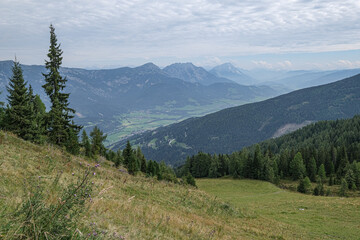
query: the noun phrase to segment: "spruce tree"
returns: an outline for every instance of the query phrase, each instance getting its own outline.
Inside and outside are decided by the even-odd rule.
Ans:
[[[91,157],[92,155],[92,153],[90,141],[88,136],[85,130],[83,130],[82,135],[82,140],[81,144],[82,142],[82,146],[84,149],[84,155],[88,157]]]
[[[309,177],[312,182],[315,182],[316,180],[317,169],[316,162],[314,157],[311,157],[310,161],[308,165],[307,172]]]
[[[304,165],[302,156],[300,152],[298,152],[290,163],[290,173],[294,181],[295,180],[302,179],[305,175],[305,167]]]
[[[71,127],[69,130],[69,133],[66,144],[65,143],[66,149],[69,153],[70,153],[74,155],[78,155],[80,151],[80,145],[78,141],[78,137],[77,135]]]
[[[42,143],[46,140],[44,138],[45,132],[45,125],[44,121],[45,117],[45,112],[46,108],[44,104],[41,100],[39,96],[40,95],[35,95],[33,94],[33,90],[31,85],[29,85],[29,94],[30,104],[29,108],[30,112],[29,120],[31,123],[31,129],[30,129],[32,137],[32,140],[37,143]]]
[[[300,181],[300,182],[298,186],[297,191],[303,193],[310,193],[311,191],[311,183],[309,178],[307,177],[306,177],[301,180]]]
[[[45,62],[45,66],[48,72],[43,74],[46,83],[42,86],[49,97],[51,102],[51,108],[47,118],[48,134],[51,141],[56,144],[60,145],[64,145],[67,143],[70,136],[70,128],[77,135],[82,127],[77,125],[76,125],[71,121],[74,116],[75,110],[69,107],[69,103],[68,99],[70,94],[62,92],[66,85],[67,80],[59,74],[59,70],[62,63],[62,51],[60,48],[60,44],[57,43],[57,39],[54,27],[50,24],[50,45],[48,55],[49,60]]]
[[[97,156],[95,155],[100,155],[104,156],[106,148],[105,147],[102,142],[106,139],[107,135],[104,135],[102,131],[101,131],[96,125],[90,134],[91,138],[91,143],[92,155]]]
[[[325,182],[326,177],[326,173],[324,164],[321,164],[318,171],[318,175],[319,177],[322,182]]]
[[[138,160],[140,167],[140,171],[144,173],[146,173],[147,166],[146,165],[146,160],[139,146],[136,151],[136,157]]]
[[[348,196],[347,195],[348,188],[348,184],[346,180],[343,178],[342,177],[341,182],[339,193],[339,196],[344,197]]]
[[[130,158],[133,153],[133,151],[131,145],[129,141],[128,140],[125,148],[122,153],[123,155],[124,161],[124,165],[127,167],[130,161]]]
[[[123,161],[124,163],[122,153],[120,149],[116,152],[115,165],[115,167],[119,167],[121,163],[122,165]]]
[[[13,75],[9,80],[9,86],[7,86],[7,90],[9,94],[7,98],[9,106],[8,105],[6,116],[7,114],[7,119],[6,128],[16,134],[20,137],[26,140],[32,140],[32,114],[30,106],[30,99],[28,90],[26,86],[27,82],[25,82],[20,64],[15,59],[14,64],[12,71]]]

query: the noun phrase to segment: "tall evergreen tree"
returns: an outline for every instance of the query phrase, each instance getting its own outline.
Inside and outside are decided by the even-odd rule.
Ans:
[[[35,95],[33,94],[33,90],[31,85],[29,85],[29,94],[30,104],[29,108],[30,112],[29,120],[31,123],[31,127],[30,131],[33,138],[32,140],[37,143],[42,143],[46,140],[44,138],[45,132],[45,125],[44,120],[46,112],[46,108],[44,104],[41,100],[39,95]]]
[[[82,146],[84,149],[84,155],[88,157],[91,157],[92,155],[92,153],[90,141],[88,136],[85,130],[83,130],[82,135],[82,140],[81,144],[82,142]]]
[[[290,163],[290,173],[294,181],[295,180],[302,179],[305,175],[305,167],[304,165],[302,156],[300,152],[298,152]]]
[[[32,114],[30,106],[30,99],[28,90],[26,86],[27,82],[25,82],[20,64],[15,59],[14,64],[12,71],[13,75],[9,80],[9,86],[7,86],[7,90],[9,94],[7,99],[9,105],[7,109],[7,119],[6,128],[19,136],[24,139],[29,140],[33,140],[32,131]]]
[[[322,183],[325,182],[326,178],[326,173],[324,164],[321,164],[318,171],[318,175]]]
[[[104,156],[105,154],[106,149],[104,145],[103,146],[103,141],[106,139],[107,135],[104,135],[102,131],[96,126],[95,126],[90,134],[91,138],[91,143],[92,155],[97,156],[95,155],[100,155]]]
[[[129,141],[128,140],[125,148],[122,153],[124,160],[124,164],[127,168],[130,161],[130,158],[133,153],[133,150]]]
[[[262,153],[261,152],[260,146],[257,144],[255,148],[253,164],[253,175],[255,179],[261,179],[261,178],[263,167],[264,162]]]
[[[317,181],[316,180],[317,168],[316,162],[314,157],[311,157],[309,162],[307,166],[307,173],[309,177],[309,179],[313,182]]]
[[[136,157],[138,160],[140,167],[140,171],[144,173],[146,173],[147,166],[146,164],[146,160],[139,146],[138,147],[136,151]]]
[[[344,177],[346,173],[346,169],[349,163],[348,158],[347,151],[345,145],[343,145],[339,153],[339,164],[337,168],[337,177],[339,181],[342,177]]]
[[[68,139],[70,136],[70,128],[77,136],[82,126],[75,125],[72,121],[74,116],[75,110],[69,107],[69,103],[68,99],[70,94],[62,92],[66,85],[67,80],[59,74],[59,70],[62,63],[62,51],[60,48],[60,44],[57,43],[57,38],[55,32],[55,28],[50,24],[50,45],[48,55],[49,60],[44,64],[49,73],[43,73],[46,82],[43,86],[47,95],[48,95],[52,104],[47,119],[48,132],[50,140],[54,143],[60,145],[66,144]]]

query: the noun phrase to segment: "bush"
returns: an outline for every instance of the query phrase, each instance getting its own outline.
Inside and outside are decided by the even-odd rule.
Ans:
[[[300,182],[298,186],[297,191],[303,193],[311,193],[311,183],[309,178],[307,177],[303,178],[305,179],[300,180]]]

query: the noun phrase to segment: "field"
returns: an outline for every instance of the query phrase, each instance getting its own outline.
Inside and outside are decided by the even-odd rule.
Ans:
[[[252,180],[212,179],[200,179],[196,182],[200,189],[234,206],[251,213],[254,217],[254,219],[249,220],[249,225],[256,226],[261,233],[271,235],[271,233],[280,233],[284,238],[311,239],[359,239],[360,233],[360,198],[322,197],[301,194],[280,189],[272,184],[265,182]],[[271,226],[271,230],[266,229],[266,226]]]

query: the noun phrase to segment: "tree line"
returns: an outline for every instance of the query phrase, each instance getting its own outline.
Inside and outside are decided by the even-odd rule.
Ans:
[[[96,125],[92,130],[88,136],[85,130],[82,131],[81,142],[79,139],[80,132],[83,127],[74,123],[73,119],[76,110],[70,108],[69,93],[64,92],[66,85],[67,79],[60,74],[59,70],[61,66],[63,57],[63,53],[58,42],[53,25],[50,25],[50,45],[47,56],[49,60],[45,60],[45,65],[47,72],[43,73],[45,84],[42,86],[50,100],[51,106],[47,113],[45,105],[38,94],[34,94],[31,85],[25,81],[20,63],[15,59],[12,69],[12,75],[6,88],[8,93],[6,106],[0,101],[0,129],[12,132],[25,140],[31,141],[38,144],[49,143],[62,147],[72,154],[77,155],[81,154],[89,158],[96,158],[101,156],[114,163],[115,167],[123,166],[128,169],[128,173],[133,174],[141,172],[150,177],[155,177],[159,180],[164,180],[178,182],[173,169],[163,162],[159,163],[151,160],[147,161],[141,151],[140,146],[134,151],[129,141],[123,151],[119,150],[116,152],[106,148],[103,143],[107,137]],[[192,179],[187,180],[185,177],[184,183],[192,183]]]
[[[311,125],[292,133],[276,139],[271,139],[230,154],[207,154],[202,152],[187,158],[185,164],[177,170],[178,175],[182,176],[189,173],[197,178],[207,177],[211,178],[215,178],[229,175],[235,178],[246,178],[263,180],[272,182],[278,184],[281,179],[290,179],[299,182],[298,192],[310,192],[309,187],[312,182],[317,183],[316,187],[311,191],[316,195],[324,195],[324,184],[333,185],[340,185],[341,188],[340,195],[345,195],[346,190],[360,190],[360,116],[356,116],[351,119],[331,121],[322,121]]]

